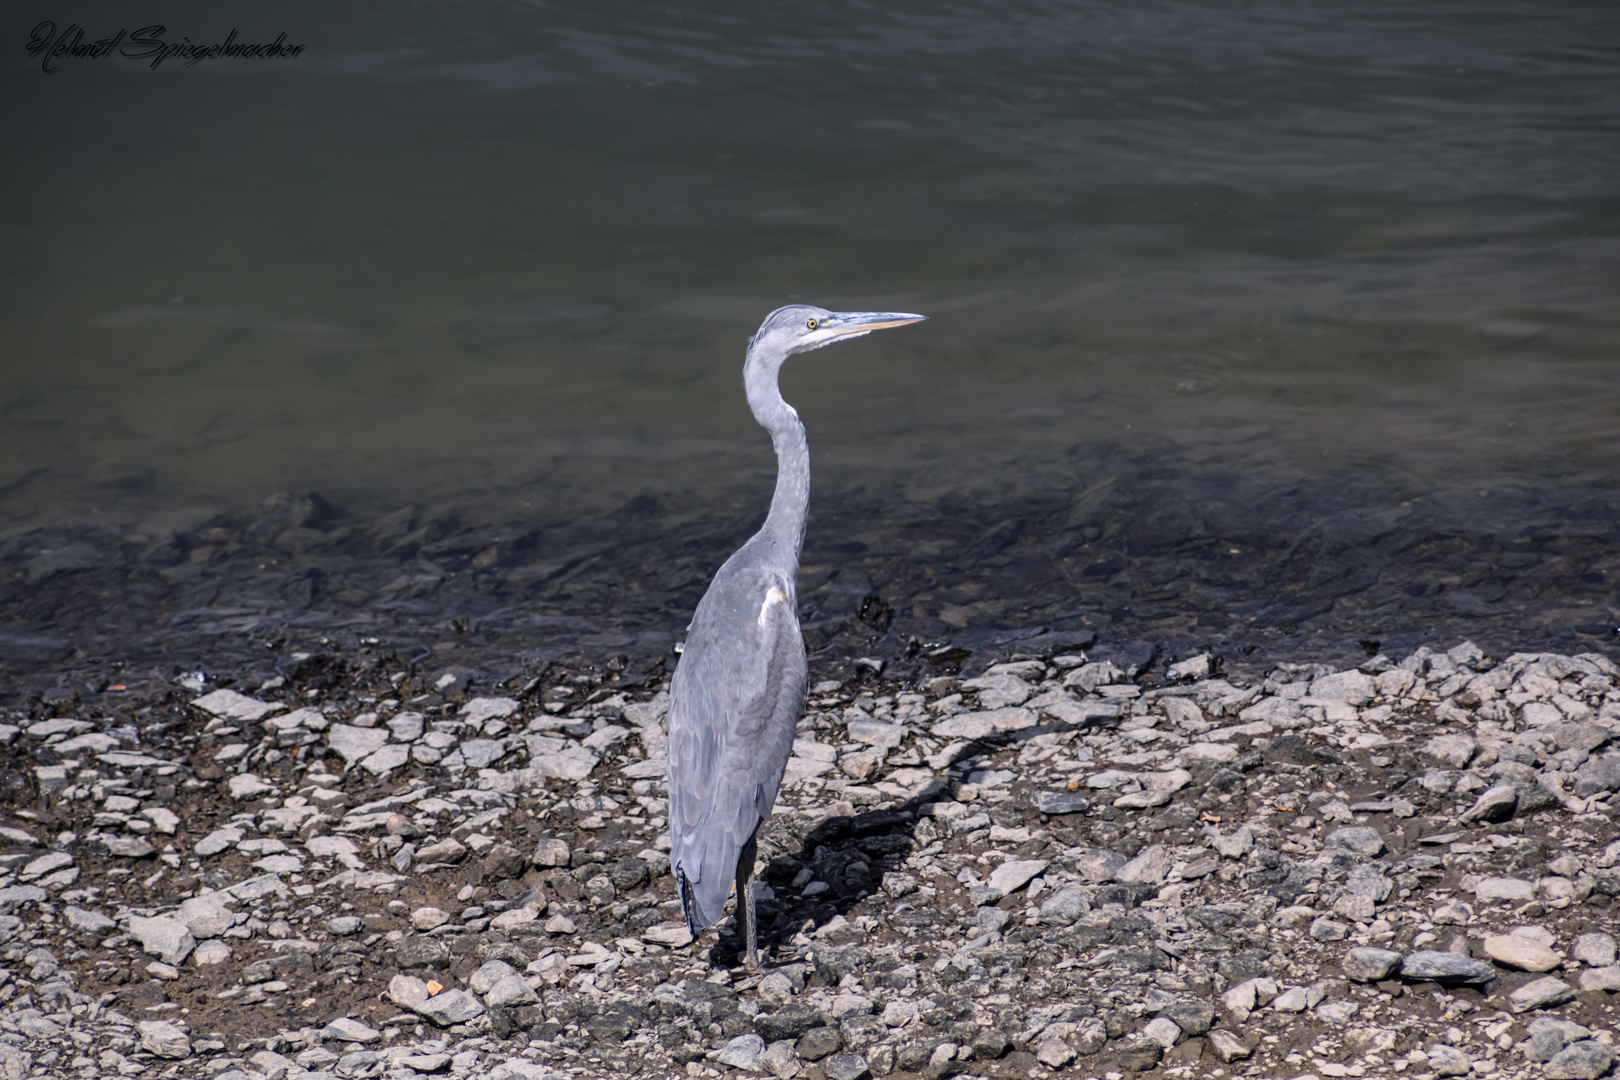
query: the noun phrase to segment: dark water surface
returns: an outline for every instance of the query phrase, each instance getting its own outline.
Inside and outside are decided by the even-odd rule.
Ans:
[[[809,427],[816,479],[802,600],[822,656],[919,657],[947,640],[978,653],[1099,640],[1096,649],[1356,654],[1356,643],[1467,635],[1508,647],[1612,648],[1620,609],[1617,421],[1620,409],[1620,9],[1608,4],[1321,4],[547,5],[195,5],[32,12],[4,23],[0,393],[0,666],[26,682],[123,660],[143,668],[240,661],[251,638],[370,637],[450,663],[469,657],[667,651],[712,569],[762,515],[774,464],[740,394],[741,348],[764,314],[784,302],[923,311],[931,322],[799,358],[783,382]],[[169,40],[287,40],[307,47],[295,60],[63,59],[52,75],[23,50],[35,22],[70,14],[92,39],[162,21]]]

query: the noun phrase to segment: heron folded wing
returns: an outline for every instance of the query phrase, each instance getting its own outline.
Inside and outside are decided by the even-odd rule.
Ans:
[[[777,575],[763,574],[741,583],[717,578],[700,607],[672,685],[669,728],[671,860],[690,882],[693,901],[700,916],[717,922],[734,874],[738,855],[772,808],[804,699],[807,670],[802,641],[791,602],[791,586]],[[772,591],[784,598],[772,603]]]

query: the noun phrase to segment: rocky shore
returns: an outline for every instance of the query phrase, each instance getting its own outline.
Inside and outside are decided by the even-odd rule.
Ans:
[[[886,682],[876,662],[814,685],[778,807],[763,833],[765,969],[740,972],[729,934],[688,935],[667,873],[661,672],[557,665],[469,692],[464,679],[388,659],[343,662],[301,654],[287,674],[226,689],[195,675],[118,705],[39,701],[1,718],[0,1077],[212,1078],[770,1076],[858,1080],[862,1077],[1475,1077],[1571,1080],[1609,1075],[1615,1058],[1620,865],[1620,668],[1602,654],[1488,656],[1469,643],[1339,670],[1309,663],[1230,673],[1206,653],[1132,670],[1076,652],[1031,652],[967,674]]]

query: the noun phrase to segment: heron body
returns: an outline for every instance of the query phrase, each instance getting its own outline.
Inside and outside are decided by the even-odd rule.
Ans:
[[[669,810],[672,867],[686,920],[694,935],[720,921],[733,881],[737,886],[739,939],[745,942],[747,966],[758,967],[752,874],[758,829],[772,811],[806,697],[808,666],[797,616],[796,581],[809,495],[808,445],[801,421],[779,392],[779,372],[789,356],[880,329],[923,320],[923,316],[900,313],[836,313],[797,304],[772,312],[750,342],[744,369],[745,389],[755,419],[770,433],[778,459],[778,479],[764,526],[722,565],[696,609],[671,687],[668,728]]]

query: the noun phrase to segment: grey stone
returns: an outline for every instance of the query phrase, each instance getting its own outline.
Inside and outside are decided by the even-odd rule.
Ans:
[[[1070,925],[1092,908],[1085,890],[1077,886],[1068,886],[1059,890],[1041,904],[1039,911],[1040,917],[1043,921],[1063,925]]]
[[[1579,983],[1582,991],[1600,990],[1613,991],[1620,990],[1620,965],[1611,965],[1603,967],[1587,969],[1579,973]]]
[[[1122,883],[1156,885],[1162,883],[1172,866],[1171,852],[1165,845],[1151,845],[1143,850],[1134,858],[1118,869],[1115,875],[1115,880]]]
[[[1309,929],[1310,936],[1314,939],[1320,941],[1337,941],[1344,940],[1348,935],[1350,928],[1347,924],[1325,917],[1314,919]]]
[[[1607,1072],[1614,1059],[1613,1049],[1603,1043],[1593,1040],[1587,1040],[1570,1044],[1548,1061],[1544,1069],[1544,1075],[1550,1080],[1594,1080]]]
[[[387,745],[362,759],[359,763],[363,769],[380,778],[395,769],[402,767],[410,760],[410,747],[396,743]]]
[[[768,1045],[761,1060],[762,1065],[780,1080],[793,1080],[802,1070],[802,1065],[794,1048],[793,1042],[788,1040],[779,1040]]]
[[[1494,965],[1456,953],[1436,951],[1418,951],[1406,955],[1402,961],[1399,973],[1402,978],[1468,984],[1483,984],[1498,976]]]
[[[507,744],[501,740],[481,739],[471,739],[460,743],[460,752],[468,767],[476,769],[488,767],[505,755],[507,751]]]
[[[1064,1067],[1076,1057],[1076,1051],[1062,1039],[1048,1035],[1037,1043],[1034,1049],[1038,1061],[1049,1068],[1056,1070]]]
[[[140,1035],[141,1047],[159,1057],[173,1059],[185,1058],[191,1054],[191,1044],[188,1035],[173,1023],[168,1021],[141,1021],[136,1026]]]
[[[1514,783],[1499,783],[1482,792],[1472,807],[1461,816],[1460,820],[1464,822],[1480,821],[1493,822],[1501,822],[1510,819],[1518,806],[1520,790]]]
[[[1358,671],[1345,671],[1315,679],[1310,685],[1308,695],[1319,700],[1343,702],[1352,705],[1362,705],[1372,700],[1376,693],[1377,688],[1373,677]]]
[[[1232,1033],[1220,1029],[1210,1030],[1207,1036],[1210,1047],[1221,1061],[1228,1063],[1249,1057],[1253,1051]]]
[[[328,732],[328,746],[343,759],[347,765],[351,765],[381,749],[389,741],[390,731],[385,728],[363,728],[347,724],[333,723]]]
[[[474,995],[462,989],[443,990],[415,1007],[415,1011],[442,1028],[473,1019],[485,1012],[484,1007]]]
[[[535,866],[544,868],[555,867],[563,867],[569,864],[571,852],[568,844],[560,839],[552,838],[544,838],[539,840],[530,858]]]
[[[757,1034],[744,1034],[731,1039],[721,1050],[716,1060],[719,1064],[751,1072],[758,1072],[763,1070],[763,1059],[766,1048],[764,1041]]]
[[[1212,834],[1211,839],[1220,857],[1236,859],[1245,857],[1255,847],[1255,836],[1249,826],[1243,825],[1229,835],[1223,835],[1214,829],[1209,830]]]
[[[1491,877],[1480,880],[1475,887],[1476,899],[1480,901],[1506,901],[1512,903],[1524,903],[1534,899],[1535,892],[1534,885],[1526,880],[1514,878]]]
[[[407,743],[412,742],[421,737],[424,731],[425,719],[423,713],[412,711],[398,713],[385,724],[396,740]]]
[[[386,996],[397,1005],[413,1011],[429,997],[426,983],[418,978],[406,975],[395,975],[390,981]]]
[[[129,920],[129,933],[138,940],[146,952],[169,964],[181,964],[195,947],[195,941],[188,927],[180,920],[172,916],[146,917],[132,916]]]
[[[1120,870],[1129,861],[1122,855],[1109,849],[1083,849],[1075,854],[1075,870],[1090,883],[1099,884],[1113,881]]]
[[[1372,858],[1383,852],[1385,846],[1382,837],[1375,829],[1365,826],[1351,826],[1338,829],[1328,835],[1325,841],[1325,847],[1343,850],[1364,858]]]
[[[991,872],[988,884],[992,889],[998,890],[1004,895],[1009,894],[1021,888],[1036,876],[1045,870],[1050,863],[1046,860],[1007,860]]]
[[[1063,814],[1082,813],[1090,809],[1090,802],[1084,798],[1068,793],[1043,790],[1035,793],[1036,808],[1042,813],[1054,816]]]
[[[220,689],[193,700],[192,705],[220,717],[252,721],[257,720],[268,714],[283,711],[285,707],[281,704],[261,701],[227,689]]]
[[[888,871],[883,874],[881,886],[885,894],[893,898],[899,898],[910,894],[916,891],[918,886],[917,880],[913,875],[899,871]]]
[[[1453,769],[1463,769],[1473,757],[1478,747],[1477,741],[1470,736],[1454,734],[1437,735],[1429,740],[1420,748],[1420,753]]]
[[[1184,1033],[1178,1024],[1166,1017],[1161,1016],[1149,1021],[1142,1030],[1142,1034],[1156,1042],[1162,1047],[1167,1049],[1173,1046],[1182,1038]]]
[[[99,934],[116,927],[116,922],[104,914],[70,905],[63,912],[69,924],[73,929],[89,934]]]
[[[1571,954],[1573,958],[1590,967],[1605,967],[1615,965],[1617,956],[1617,940],[1610,934],[1599,932],[1579,934],[1574,941]]]
[[[514,971],[497,979],[483,994],[485,1005],[491,1007],[529,1004],[540,1001],[536,991],[530,987],[523,977]]]
[[[218,937],[235,924],[237,916],[227,906],[237,900],[232,894],[221,892],[208,892],[187,899],[181,903],[176,918],[186,926],[194,939],[200,940]]]
[[[821,1065],[828,1080],[862,1080],[870,1075],[868,1061],[860,1054],[835,1054],[825,1058]]]
[[[1379,864],[1360,864],[1351,868],[1346,881],[1346,891],[1353,895],[1370,897],[1375,903],[1384,903],[1393,892],[1393,883],[1386,877]]]
[[[962,684],[963,689],[977,692],[981,707],[987,710],[1020,705],[1033,695],[1036,687],[1015,675],[1003,673],[964,680]]]
[[[1373,947],[1356,947],[1348,950],[1341,962],[1341,968],[1347,978],[1359,982],[1368,983],[1387,979],[1401,967],[1403,957],[1399,952]]]
[[[1574,775],[1573,794],[1583,798],[1620,789],[1620,754],[1609,754],[1599,757],[1593,757],[1577,769]]]
[[[1524,1012],[1533,1009],[1560,1004],[1574,996],[1575,990],[1563,981],[1551,976],[1545,976],[1522,985],[1511,992],[1508,998],[1510,1008],[1515,1012]]]
[[[1176,1023],[1179,1028],[1189,1036],[1203,1035],[1209,1030],[1214,1018],[1214,1008],[1210,1003],[1200,1000],[1183,998],[1178,1000],[1161,1010],[1161,1015],[1167,1017]]]
[[[1459,1076],[1467,1074],[1470,1069],[1470,1060],[1467,1055],[1457,1048],[1444,1044],[1437,1044],[1430,1045],[1427,1051],[1429,1068],[1437,1076]]]
[[[362,1043],[376,1042],[382,1038],[382,1034],[362,1022],[349,1017],[340,1017],[331,1021],[318,1032],[320,1038],[342,1041]]]
[[[109,855],[128,858],[143,858],[156,852],[155,846],[143,837],[118,834],[105,836],[102,839]]]

